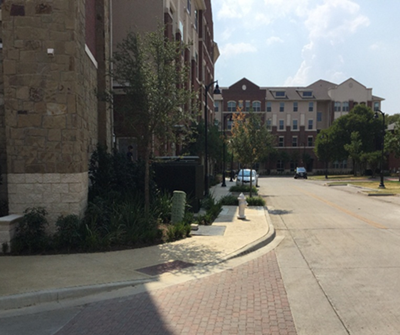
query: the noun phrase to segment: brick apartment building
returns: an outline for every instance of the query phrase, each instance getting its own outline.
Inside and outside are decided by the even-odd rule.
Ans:
[[[260,87],[245,78],[228,87],[220,87],[221,94],[215,95],[215,105],[216,117],[220,123],[222,130],[229,131],[232,123],[231,116],[238,108],[245,112],[252,108],[254,112],[260,114],[264,123],[276,137],[276,145],[279,152],[285,151],[289,159],[285,160],[280,159],[279,155],[260,168],[268,170],[272,173],[293,171],[296,166],[302,165],[307,167],[308,171],[324,170],[324,162],[319,162],[314,152],[315,139],[320,130],[328,128],[336,118],[346,114],[357,104],[364,104],[375,110],[379,110],[383,99],[373,95],[371,88],[367,88],[362,84],[351,78],[338,85],[324,80],[320,80],[306,87]],[[333,163],[329,168],[338,171],[347,170],[351,168],[346,161]]]
[[[188,45],[183,56],[183,61],[190,66],[190,77],[187,87],[199,92],[199,96],[203,112],[205,107],[205,86],[214,81],[214,66],[219,56],[218,44],[214,41],[211,0],[153,0],[149,1],[131,0],[121,0],[113,3],[113,48],[126,37],[129,30],[136,32],[145,32],[154,31],[164,24],[166,28],[166,35],[171,40],[181,41]],[[129,144],[136,148],[135,135],[126,132],[123,128],[123,123],[119,115],[115,115],[115,127],[116,145],[119,151],[126,152]],[[209,123],[213,122],[214,116],[213,109],[214,103],[211,89],[207,96],[207,109]],[[179,149],[172,145],[170,155],[174,156],[179,153]],[[118,102],[118,99],[123,99],[123,95],[117,95],[113,98]],[[122,92],[114,85],[114,90],[117,94]]]

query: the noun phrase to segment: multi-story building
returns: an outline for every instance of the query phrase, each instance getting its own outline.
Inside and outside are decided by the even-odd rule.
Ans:
[[[260,87],[245,78],[228,87],[220,87],[221,94],[215,95],[215,107],[217,118],[221,125],[221,129],[229,131],[231,126],[231,115],[239,110],[247,113],[251,107],[254,112],[260,114],[265,124],[276,137],[276,146],[279,154],[270,160],[265,168],[273,172],[293,171],[296,166],[303,165],[310,171],[324,168],[323,162],[319,162],[314,152],[315,139],[320,130],[328,128],[336,118],[346,114],[357,104],[364,104],[375,110],[379,110],[382,98],[372,95],[372,89],[368,88],[351,78],[338,85],[324,80],[320,80],[306,87]],[[333,163],[332,168],[345,170],[349,168],[346,161]]]
[[[111,89],[111,83],[107,75],[111,52],[110,37],[110,22],[111,2],[107,0],[48,0],[44,2],[37,0],[26,1],[6,0],[1,3],[0,100],[0,163],[2,176],[1,197],[8,199],[10,214],[22,213],[26,208],[40,206],[45,207],[52,222],[61,214],[82,214],[87,204],[88,182],[88,161],[98,142],[112,146],[112,114],[106,102],[99,101],[96,93]]]
[[[199,97],[204,111],[205,105],[205,87],[214,80],[214,65],[219,56],[218,47],[214,40],[213,31],[212,9],[210,0],[153,0],[149,1],[133,0],[121,0],[113,3],[113,49],[115,50],[118,43],[124,39],[129,31],[140,32],[151,32],[165,25],[165,34],[169,39],[180,41],[188,45],[183,56],[183,60],[190,65],[190,77],[188,85],[188,89],[199,91]],[[121,127],[120,116],[115,114],[115,127],[116,143],[120,151],[125,152],[129,144],[136,148],[135,135]],[[210,122],[214,121],[212,89],[207,96],[207,110]],[[118,86],[114,86],[114,91],[119,94]],[[172,156],[178,152],[171,152]],[[114,98],[118,100],[118,95]]]

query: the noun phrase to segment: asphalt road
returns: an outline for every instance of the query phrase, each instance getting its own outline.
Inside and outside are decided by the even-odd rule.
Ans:
[[[348,187],[324,187],[322,182],[289,178],[260,178],[260,192],[266,199],[271,219],[277,231],[277,237],[268,250],[260,250],[236,260],[224,270],[206,277],[166,287],[124,294],[95,301],[41,310],[0,318],[0,335],[127,334],[289,334],[322,335],[345,334],[381,335],[400,334],[400,260],[398,256],[400,249],[400,198],[373,198],[358,194],[356,189]]]
[[[368,197],[359,193],[357,189],[348,186],[336,187],[325,187],[323,182],[314,182],[310,180],[295,180],[291,178],[266,178],[259,181],[267,201],[270,214],[278,235],[284,235],[286,239],[275,249],[298,334],[370,334],[379,335],[400,334],[400,235],[400,204],[399,197]]]

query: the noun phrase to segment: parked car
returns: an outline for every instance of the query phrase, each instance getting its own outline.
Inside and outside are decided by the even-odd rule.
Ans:
[[[294,178],[296,179],[298,178],[302,178],[307,179],[307,172],[305,168],[303,167],[297,167],[296,169]]]
[[[256,171],[257,170],[243,169],[238,171],[240,172],[237,174],[236,183],[237,186],[244,185],[250,185],[250,178],[252,181],[252,186],[258,186],[258,175]]]

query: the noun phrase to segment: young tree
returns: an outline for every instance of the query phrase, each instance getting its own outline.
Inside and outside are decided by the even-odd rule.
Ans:
[[[314,151],[317,156],[319,160],[325,162],[325,177],[327,180],[328,176],[328,165],[332,158],[333,144],[332,140],[329,139],[333,137],[329,132],[329,129],[324,129],[318,134],[315,142],[315,146]]]
[[[357,170],[360,166],[361,161],[361,157],[363,153],[362,150],[362,141],[361,141],[359,133],[356,131],[351,133],[351,141],[349,144],[345,144],[344,148],[348,153],[349,157],[351,157],[353,161],[353,170],[355,177],[357,174]]]
[[[252,169],[255,163],[266,157],[273,147],[274,138],[272,135],[262,123],[261,118],[251,110],[246,114],[241,112],[233,115],[233,119],[232,136],[229,142],[232,149],[236,157],[243,167],[249,167],[252,174]],[[250,178],[250,198],[252,195],[252,178]]]
[[[164,34],[164,28],[156,31],[143,34],[129,32],[126,37],[117,47],[113,61],[114,65],[113,78],[122,88],[124,95],[121,103],[115,106],[116,112],[123,114],[125,127],[137,139],[139,150],[145,162],[145,212],[148,217],[150,198],[149,199],[150,163],[155,146],[164,147],[166,143],[176,143],[177,139],[176,125],[180,125],[179,138],[190,135],[190,125],[198,114],[198,110],[194,107],[195,93],[188,89],[188,67],[183,63],[182,54],[187,46],[178,41],[169,41]]]

